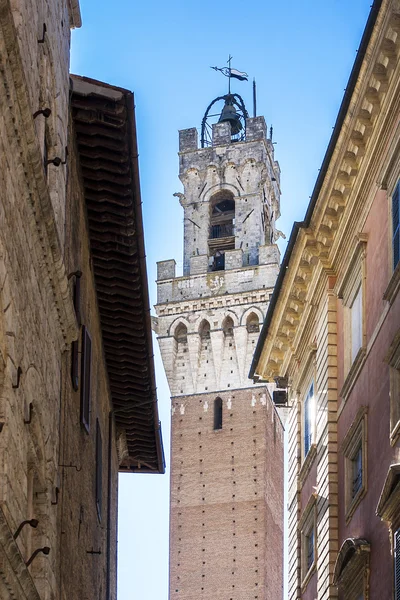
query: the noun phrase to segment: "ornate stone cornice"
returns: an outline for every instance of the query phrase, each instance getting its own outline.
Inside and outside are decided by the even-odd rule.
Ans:
[[[400,82],[400,0],[386,0],[379,12],[341,130],[307,228],[300,228],[274,311],[257,369],[258,376],[270,380],[282,373],[289,363],[285,354],[293,349],[299,324],[304,317],[306,307],[316,296],[316,289],[321,271],[334,275],[348,258],[346,249],[349,232],[357,231],[373,200],[373,196],[366,198],[361,189],[371,189],[372,178],[377,178],[379,162],[384,150],[381,138],[390,128],[387,121],[397,118],[398,111],[392,110],[400,103],[398,91],[399,84],[392,85],[393,81]]]
[[[43,167],[42,155],[36,133],[29,101],[29,94],[22,61],[19,51],[19,43],[9,0],[4,0],[0,7],[0,70],[2,83],[0,93],[3,97],[3,105],[7,107],[3,114],[6,130],[13,136],[19,151],[19,171],[25,182],[31,215],[31,224],[36,228],[37,240],[36,246],[41,252],[41,260],[45,274],[45,280],[54,299],[54,304],[60,326],[60,344],[68,343],[77,338],[77,325],[63,259],[62,251],[57,231],[54,212]]]

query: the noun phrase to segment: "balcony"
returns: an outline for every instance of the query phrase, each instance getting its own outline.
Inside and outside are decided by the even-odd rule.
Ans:
[[[229,223],[223,224],[212,225],[210,229],[210,234],[209,239],[225,238],[234,236],[234,227],[233,223]]]

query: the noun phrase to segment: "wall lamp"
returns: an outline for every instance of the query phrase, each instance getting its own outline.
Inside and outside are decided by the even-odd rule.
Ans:
[[[45,108],[43,109],[37,110],[33,115],[33,119],[36,119],[37,116],[42,115],[47,119],[51,114],[51,109],[49,108]]]
[[[25,563],[27,567],[28,567],[39,553],[43,553],[44,555],[48,555],[50,552],[50,548],[48,547],[42,547],[44,548],[39,548],[35,550],[27,562]]]
[[[32,528],[37,528],[39,522],[38,520],[33,518],[33,519],[28,520],[24,520],[19,526],[13,536],[14,540],[16,540],[22,530],[25,526],[29,524]]]

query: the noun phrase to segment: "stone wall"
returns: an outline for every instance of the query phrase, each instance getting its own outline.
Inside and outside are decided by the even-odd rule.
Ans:
[[[69,52],[70,26],[79,23],[79,10],[76,2],[12,2],[4,2],[0,14],[0,99],[3,117],[0,129],[0,421],[1,425],[0,440],[0,598],[53,600],[106,597],[108,565],[112,591],[109,598],[115,598],[116,568],[116,539],[114,527],[110,535],[109,562],[107,566],[107,510],[115,523],[118,461],[115,442],[116,432],[112,431],[111,464],[108,470],[109,415],[111,404],[103,355],[100,326],[91,264],[83,194],[74,153],[72,130],[68,137]],[[83,272],[81,302],[82,322],[89,328],[93,343],[92,360],[91,423],[89,433],[82,426],[80,414],[80,389],[74,391],[71,380],[71,341],[81,338],[72,301],[74,277],[67,276],[78,269]],[[95,495],[96,420],[102,435],[102,513],[99,519]],[[39,521],[37,528],[25,526],[15,542],[12,536],[22,521],[33,518]],[[69,146],[68,165],[45,165],[46,159],[66,158],[65,146]],[[25,564],[35,549],[50,547],[49,555],[40,553],[28,568]],[[35,115],[37,110],[51,108],[51,116]],[[111,496],[109,506],[107,490],[108,472],[111,477]],[[44,22],[47,26],[43,43],[37,41],[42,38]]]

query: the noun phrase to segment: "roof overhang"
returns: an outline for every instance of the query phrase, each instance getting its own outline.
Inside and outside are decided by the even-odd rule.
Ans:
[[[133,94],[129,91],[86,78],[73,75],[71,79],[71,107],[78,155],[82,177],[88,220],[90,243],[105,357],[116,424],[126,441],[126,450],[121,460],[120,471],[130,471],[162,473],[165,468],[160,424],[158,415],[150,314],[139,179],[137,144]]]

